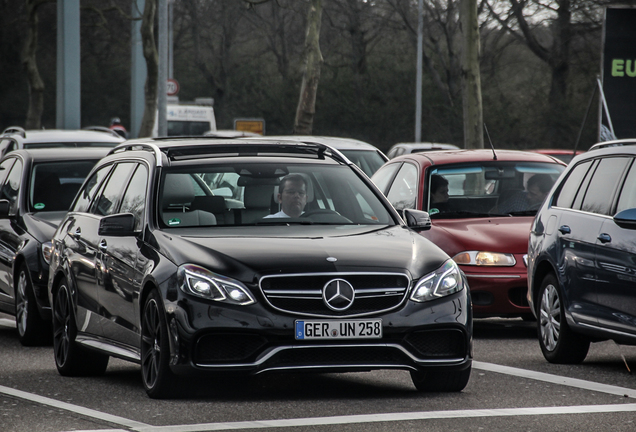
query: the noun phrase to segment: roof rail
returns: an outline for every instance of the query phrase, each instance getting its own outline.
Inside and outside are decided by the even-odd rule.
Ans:
[[[81,129],[86,130],[87,130],[103,132],[108,133],[113,136],[116,137],[121,138],[121,135],[120,135],[116,132],[115,131],[103,126],[88,126]]]
[[[24,138],[26,138],[26,131],[22,127],[16,126],[10,126],[5,129],[2,133],[3,135],[6,134],[13,134],[17,133],[18,134]]]
[[[115,147],[109,151],[108,155],[128,151],[135,151],[142,150],[151,152],[154,154],[156,161],[156,166],[159,167],[163,166],[162,159],[162,153],[158,146],[151,143],[146,143],[132,142],[130,143],[123,143]]]
[[[588,151],[597,150],[597,149],[613,147],[629,145],[636,145],[636,139],[622,139],[618,140],[614,140],[601,142],[594,145],[590,147]]]

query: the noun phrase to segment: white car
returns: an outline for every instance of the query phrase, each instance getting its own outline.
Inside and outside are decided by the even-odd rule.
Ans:
[[[336,149],[342,153],[352,162],[359,166],[365,174],[370,177],[389,159],[385,154],[376,147],[366,142],[350,138],[333,137],[325,136],[314,136],[292,135],[286,136],[283,135],[279,136],[266,136],[261,138],[272,140],[290,140],[327,145]]]
[[[13,126],[4,130],[0,138],[0,157],[11,151],[19,149],[27,149],[57,147],[113,147],[126,140],[115,132],[103,127],[95,127],[79,130],[59,130],[55,129],[47,130],[26,130],[20,127]]]
[[[390,160],[391,159],[404,154],[416,153],[429,151],[440,150],[451,150],[460,149],[460,147],[452,144],[440,143],[424,142],[419,143],[398,143],[392,146],[387,154]]]

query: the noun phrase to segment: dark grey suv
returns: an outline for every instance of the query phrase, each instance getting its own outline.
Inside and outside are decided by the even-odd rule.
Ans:
[[[591,342],[610,340],[623,344],[636,345],[636,140],[620,140],[596,144],[590,151],[575,158],[558,180],[537,214],[531,229],[528,253],[529,302],[537,318],[540,345],[546,360],[555,363],[579,363],[585,359]]]

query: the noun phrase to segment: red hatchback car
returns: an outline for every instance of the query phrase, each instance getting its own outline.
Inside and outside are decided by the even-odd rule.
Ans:
[[[421,233],[440,247],[456,261],[467,276],[470,287],[475,317],[514,317],[533,318],[527,300],[527,252],[530,227],[538,208],[565,167],[565,163],[537,153],[508,150],[449,150],[405,155],[390,160],[373,175],[372,179],[397,210],[412,208],[429,212],[433,228]]]

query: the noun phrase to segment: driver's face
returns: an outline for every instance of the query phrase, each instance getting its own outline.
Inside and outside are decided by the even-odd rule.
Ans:
[[[545,198],[547,194],[547,192],[545,193],[541,192],[541,191],[538,186],[534,185],[527,188],[527,197],[530,204],[537,204],[542,202]]]
[[[306,204],[307,197],[305,184],[301,181],[287,181],[285,184],[284,190],[278,194],[278,198],[281,203],[282,210],[290,217],[299,217],[303,211]]]

